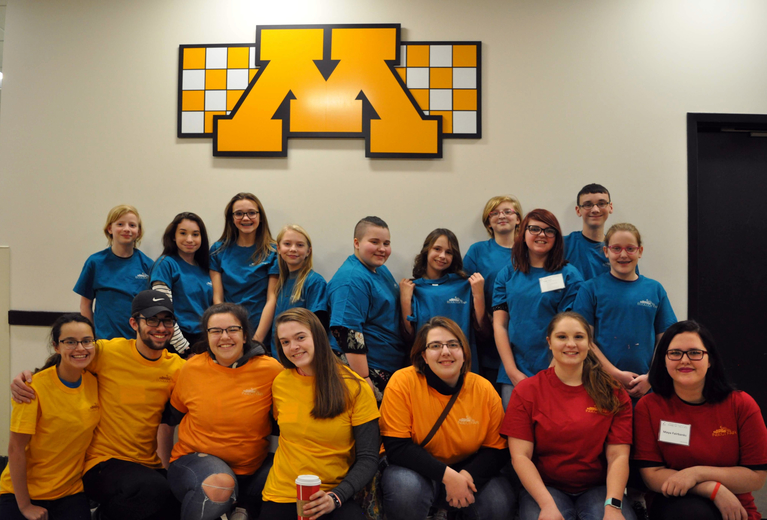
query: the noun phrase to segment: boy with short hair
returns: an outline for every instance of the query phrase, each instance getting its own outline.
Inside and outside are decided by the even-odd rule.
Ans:
[[[599,184],[592,183],[585,186],[580,190],[577,196],[576,214],[583,219],[583,227],[582,231],[573,232],[564,238],[565,258],[581,272],[585,281],[610,271],[610,265],[603,252],[606,220],[612,212],[613,208],[609,192],[605,187]]]
[[[330,281],[327,288],[330,317],[331,345],[336,353],[345,355],[350,367],[370,384],[380,405],[383,391],[392,373],[403,367],[406,354],[400,335],[399,287],[389,270],[384,265],[391,253],[391,243],[388,225],[379,217],[369,216],[360,220],[354,228],[354,254],[349,256]]]

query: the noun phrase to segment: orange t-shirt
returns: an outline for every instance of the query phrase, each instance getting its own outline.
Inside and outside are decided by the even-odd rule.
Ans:
[[[487,380],[473,373],[467,373],[458,398],[442,424],[434,436],[424,448],[438,460],[448,465],[457,463],[477,452],[480,447],[503,449],[507,447],[507,442],[499,433],[504,414],[501,400],[494,388]],[[381,407],[380,427],[382,436],[411,439],[418,445],[428,434],[450,399],[450,395],[441,394],[427,384],[426,377],[411,366],[395,372],[386,388]]]
[[[272,382],[284,368],[274,359],[267,356],[257,356],[250,359],[246,364],[233,369],[219,365],[206,353],[191,358],[180,371],[179,376],[171,397],[171,405],[185,415],[180,424],[178,440],[172,451],[171,462],[190,453],[205,453],[223,459],[237,475],[252,475],[261,465],[268,453],[269,444],[268,437],[271,432]]]

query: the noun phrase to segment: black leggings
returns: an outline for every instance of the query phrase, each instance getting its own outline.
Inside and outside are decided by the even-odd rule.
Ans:
[[[654,496],[649,513],[651,520],[722,520],[722,516],[719,510],[713,502],[707,498],[696,495],[690,495],[679,497],[668,497],[658,494]]]
[[[67,496],[54,500],[31,500],[32,504],[44,508],[48,511],[48,516],[49,520],[90,520],[91,516],[90,514],[89,503],[83,492]],[[26,520],[19,509],[16,500],[15,495],[9,493],[0,495],[0,519],[5,520]]]
[[[152,469],[137,463],[115,459],[110,459],[91,468],[83,477],[85,492],[88,498],[100,504],[99,511],[100,518],[106,520],[163,520],[180,517],[180,505],[171,492],[166,476],[166,471],[162,469]]]

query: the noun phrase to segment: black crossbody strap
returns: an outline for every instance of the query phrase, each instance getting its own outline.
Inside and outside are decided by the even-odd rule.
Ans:
[[[430,442],[430,441],[436,433],[447,416],[457,399],[460,393],[460,389],[459,391],[452,395],[451,399],[450,399],[439,417],[436,421],[428,434],[424,440],[418,446],[423,447]]]

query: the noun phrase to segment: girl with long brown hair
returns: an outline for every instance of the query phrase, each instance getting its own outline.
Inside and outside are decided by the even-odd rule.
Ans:
[[[592,336],[591,328],[581,315],[571,312],[556,314],[547,328],[546,337],[554,362],[552,367],[522,381],[515,387],[500,432],[507,436],[513,466],[524,488],[520,494],[520,520],[594,518],[635,520],[631,506],[625,504],[624,490],[628,479],[630,446],[632,442],[632,406],[627,392],[604,371],[591,348]]]
[[[420,252],[415,258],[411,279],[407,278],[400,281],[400,300],[402,328],[406,337],[412,341],[417,331],[434,316],[447,317],[457,322],[468,339],[475,362],[473,371],[478,373],[476,340],[475,331],[486,328],[488,334],[491,328],[485,312],[484,277],[479,273],[468,274],[464,272],[460,249],[457,238],[452,231],[442,228],[437,228],[427,235]]]
[[[326,515],[329,520],[364,519],[363,509],[351,498],[370,481],[377,470],[380,441],[378,422],[379,413],[372,390],[364,380],[342,363],[332,351],[325,330],[317,316],[307,309],[296,307],[283,312],[276,319],[277,339],[281,347],[279,357],[286,369],[276,377],[272,386],[273,414],[280,428],[280,440],[263,494],[264,502],[260,517],[275,520],[296,519],[296,477],[305,473],[320,477],[321,487],[302,507],[303,516],[315,518]]]
[[[270,333],[276,301],[274,290],[276,286],[279,272],[276,253],[265,210],[257,197],[251,193],[241,192],[234,196],[227,205],[224,212],[225,226],[221,238],[210,247],[210,275],[213,286],[213,304],[229,302],[244,306],[248,310],[250,323],[255,331],[253,339],[266,344]]]

